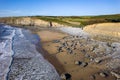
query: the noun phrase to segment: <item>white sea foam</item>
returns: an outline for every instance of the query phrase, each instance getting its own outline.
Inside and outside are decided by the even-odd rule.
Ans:
[[[6,76],[8,80],[23,80],[25,78],[27,78],[27,80],[35,79],[46,80],[60,80],[59,76],[56,71],[54,67],[47,61],[43,58],[43,57],[36,49],[35,43],[40,40],[37,40],[36,37],[29,31],[18,28],[14,28],[9,26],[2,26],[4,30],[1,30],[2,36],[1,34],[0,39],[2,39],[0,43],[0,80],[6,80]],[[22,67],[22,70],[20,70],[21,68]],[[18,73],[19,71],[19,74],[15,74]],[[14,61],[13,59],[14,57]],[[19,67],[20,65],[21,67]],[[12,75],[12,79],[11,78]]]
[[[9,71],[9,67],[11,63],[12,59],[13,52],[12,47],[12,40],[15,34],[15,30],[7,30],[11,32],[11,34],[2,36],[3,37],[0,37],[5,39],[1,41],[3,42],[0,42],[0,51],[1,55],[0,56],[0,80],[5,80],[8,72]],[[5,28],[7,28],[12,29],[8,26],[5,26]],[[2,34],[4,34],[3,32]]]
[[[15,31],[19,34],[17,35],[22,38],[23,36],[24,38],[23,32],[22,34],[22,29],[18,29]]]

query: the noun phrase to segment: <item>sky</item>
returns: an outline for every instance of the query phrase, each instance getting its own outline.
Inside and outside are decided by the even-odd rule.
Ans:
[[[0,17],[13,16],[33,16],[37,15],[50,16],[78,16],[95,15],[100,15],[115,14],[119,14],[120,12],[120,0],[0,0]]]

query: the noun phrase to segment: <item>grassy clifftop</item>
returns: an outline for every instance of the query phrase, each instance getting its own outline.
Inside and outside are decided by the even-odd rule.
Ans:
[[[65,24],[75,26],[77,27],[84,26],[96,23],[111,22],[120,22],[120,14],[115,14],[117,15],[108,15],[94,16],[53,16],[55,17],[51,16],[35,16],[35,18],[38,18],[46,21],[50,21],[57,22],[61,24]]]
[[[48,22],[54,22],[59,24],[71,26],[78,27],[84,26],[97,23],[113,22],[120,22],[120,14],[115,14],[117,15],[108,15],[94,16],[27,16],[29,17],[34,20],[34,19],[38,19]],[[18,19],[22,17],[8,17],[6,18],[1,18],[0,21],[2,20],[6,21],[4,20],[9,21],[7,20],[12,21],[13,21],[13,22]]]

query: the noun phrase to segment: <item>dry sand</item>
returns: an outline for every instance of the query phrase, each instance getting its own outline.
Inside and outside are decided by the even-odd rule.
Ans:
[[[61,73],[66,73],[66,72],[71,74],[72,76],[72,80],[92,80],[94,79],[90,79],[90,76],[94,74],[96,74],[96,80],[115,80],[115,77],[114,77],[110,75],[109,76],[105,78],[100,76],[101,75],[97,75],[97,73],[104,70],[104,66],[101,66],[101,64],[89,64],[88,66],[84,67],[79,66],[74,64],[75,61],[78,60],[86,61],[88,60],[83,57],[85,55],[81,54],[81,52],[76,50],[75,52],[77,53],[73,54],[68,54],[65,50],[62,52],[58,53],[57,49],[60,44],[58,43],[54,43],[53,40],[60,40],[62,41],[64,37],[69,36],[68,34],[58,32],[47,30],[43,30],[41,31],[40,31],[37,33],[40,37],[41,38],[42,46],[43,50],[42,50],[44,54],[43,54],[46,59],[53,64],[56,69],[61,76]],[[82,48],[80,47],[79,47],[77,48]],[[83,48],[85,48],[84,46]]]

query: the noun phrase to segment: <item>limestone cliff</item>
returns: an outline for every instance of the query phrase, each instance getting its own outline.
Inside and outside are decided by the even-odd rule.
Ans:
[[[34,26],[47,27],[51,27],[51,26],[49,21],[45,21],[40,19],[28,17],[20,17],[16,18],[15,17],[11,18],[0,18],[0,22],[3,23],[15,25],[26,26]],[[52,23],[52,27],[56,27],[67,26],[65,25],[54,22],[50,22]]]
[[[95,24],[86,26],[83,30],[93,35],[100,35],[109,36],[116,37],[120,37],[120,23],[101,23],[99,24]]]

